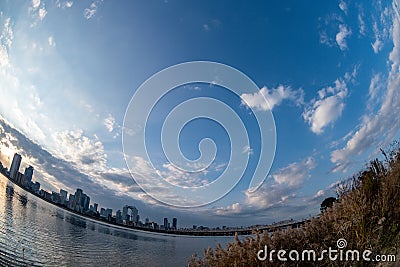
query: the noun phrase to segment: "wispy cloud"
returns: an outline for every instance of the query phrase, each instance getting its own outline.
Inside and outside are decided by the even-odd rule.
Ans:
[[[11,17],[10,19],[9,17],[4,20],[3,27],[0,37],[0,67],[10,67],[9,56],[9,51],[13,41],[14,35],[11,25]]]
[[[372,43],[372,47],[373,49],[375,54],[377,54],[383,48],[384,44],[382,40],[381,39],[382,37],[377,25],[377,23],[376,21],[373,25],[373,29],[375,37],[375,40],[373,44]]]
[[[47,11],[45,7],[45,3],[40,1],[41,0],[32,0],[31,5],[29,10],[32,17],[34,21],[32,22],[30,26],[33,27],[35,27],[38,23],[44,19],[47,14]]]
[[[56,6],[59,8],[65,9],[67,8],[71,8],[73,5],[73,1],[63,1],[57,0],[56,2]]]
[[[261,111],[272,110],[277,106],[278,106],[285,100],[289,100],[293,102],[297,105],[302,105],[304,93],[302,89],[293,90],[288,86],[279,85],[277,88],[270,89],[265,86],[259,90],[259,92],[252,94],[242,94],[241,96],[242,100],[242,104]]]
[[[398,132],[400,128],[400,122],[396,116],[400,111],[400,93],[398,89],[400,86],[400,27],[398,19],[393,19],[393,48],[389,55],[390,69],[387,79],[387,82],[384,86],[386,90],[384,98],[379,109],[376,113],[364,115],[361,123],[343,148],[335,150],[331,153],[331,160],[338,167],[334,171],[346,170],[345,166],[348,166],[354,156],[359,155],[370,149],[372,147],[376,147],[380,144],[386,144],[390,142]],[[370,92],[371,96],[375,96],[375,89],[382,80],[375,75],[371,80]]]
[[[286,167],[279,170],[279,171],[272,175],[272,176],[274,180],[277,184],[285,184],[289,186],[290,187],[295,187],[300,185],[303,184],[305,178],[307,178],[307,174],[308,174],[310,170],[315,168],[316,164],[315,160],[311,157],[309,157],[303,161],[290,164]]]
[[[224,207],[219,207],[214,211],[218,215],[231,216],[229,215],[240,216],[245,216],[257,214],[264,214],[268,211],[274,212],[272,211],[279,209],[279,216],[275,213],[275,218],[282,216],[283,218],[287,218],[295,214],[294,209],[303,214],[308,204],[296,195],[296,191],[300,189],[306,179],[310,177],[310,171],[316,167],[316,163],[313,157],[309,157],[302,161],[292,163],[287,166],[280,169],[272,175],[269,178],[263,185],[254,192],[249,190],[245,191],[245,199],[242,203],[238,202]]]
[[[319,39],[320,43],[326,45],[330,47],[333,47],[338,44],[336,42],[335,37],[337,33],[337,29],[340,24],[344,24],[344,19],[339,15],[335,13],[331,13],[333,14],[326,15],[325,17],[321,17],[318,19],[319,23],[318,28],[319,35]]]
[[[203,31],[208,32],[212,30],[216,30],[220,29],[222,24],[220,20],[218,19],[211,19],[213,20],[209,20],[206,24],[205,22],[202,26]]]
[[[348,10],[348,6],[346,2],[344,0],[340,0],[339,4],[339,8],[347,15]]]
[[[109,133],[110,132],[113,132],[114,128],[115,130],[116,124],[115,119],[110,113],[103,121],[103,123],[107,129]]]
[[[39,8],[41,1],[39,0],[32,0],[32,8],[35,9]]]
[[[358,9],[358,13],[357,17],[359,26],[359,34],[363,36],[366,34],[366,24],[364,18],[365,17],[364,10],[362,6],[363,5],[359,5]]]
[[[48,39],[48,44],[53,47],[57,46],[56,45],[55,41],[53,36],[49,36]]]
[[[92,2],[89,7],[84,9],[83,16],[88,20],[92,18],[96,15],[98,8],[99,4],[104,0],[97,0]]]
[[[336,35],[336,42],[341,50],[345,50],[348,49],[347,40],[347,38],[351,36],[352,32],[350,28],[346,25],[344,24],[340,24],[339,27],[339,31]]]
[[[101,141],[95,136],[91,138],[83,134],[83,130],[76,130],[74,131],[67,131],[54,133],[52,137],[56,148],[55,153],[58,157],[64,160],[76,165],[78,169],[80,169],[83,171],[89,171],[92,169],[102,170],[106,170],[107,156],[104,151],[104,147]]]

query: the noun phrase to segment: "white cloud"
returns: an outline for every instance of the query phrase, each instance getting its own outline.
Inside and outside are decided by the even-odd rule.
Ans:
[[[311,157],[309,157],[300,162],[294,162],[283,168],[282,168],[272,175],[273,181],[266,181],[260,188],[253,192],[247,190],[245,194],[246,196],[245,204],[248,208],[259,209],[267,209],[284,203],[290,199],[296,196],[295,192],[302,186],[304,182],[310,175],[310,171],[316,167],[316,161]]]
[[[348,49],[347,42],[347,40],[346,39],[351,36],[352,32],[350,28],[349,28],[344,24],[340,24],[339,27],[339,31],[336,35],[336,42],[341,50],[344,50]]]
[[[347,95],[348,89],[345,81],[337,79],[334,87],[329,86],[318,91],[319,99],[317,100],[314,99],[310,102],[312,103],[303,113],[303,118],[311,127],[312,132],[319,134],[323,133],[325,127],[333,123],[340,117],[345,106],[344,101]]]
[[[39,0],[32,0],[32,8],[35,9],[39,8],[41,1]]]
[[[38,23],[44,19],[47,14],[47,11],[45,7],[45,4],[39,0],[32,0],[31,7],[29,8],[30,14],[31,14],[34,21],[32,22],[30,26],[33,27],[35,27]]]
[[[400,129],[400,121],[395,114],[399,114],[400,110],[400,94],[399,90],[400,86],[400,28],[399,21],[395,19],[393,21],[393,48],[389,56],[389,61],[391,65],[391,68],[388,75],[387,82],[385,86],[386,90],[384,97],[379,110],[373,114],[363,116],[362,124],[358,126],[358,129],[347,142],[343,148],[335,150],[331,154],[331,162],[335,163],[337,167],[335,170],[345,170],[340,166],[348,166],[352,157],[359,155],[371,148],[376,148],[380,144],[386,144],[391,142]],[[370,87],[377,88],[379,81],[375,75],[371,81],[372,86]],[[375,90],[371,88],[371,92],[375,95]]]
[[[325,191],[324,190],[320,190],[315,194],[314,198],[317,198],[325,195]]]
[[[109,132],[111,132],[115,129],[116,125],[115,119],[110,113],[103,121],[103,123]]]
[[[104,147],[101,141],[95,136],[92,138],[85,136],[82,130],[77,130],[73,131],[65,131],[56,133],[52,136],[55,148],[53,149],[58,157],[74,164],[81,170],[86,170],[90,171],[97,170],[97,171],[106,170],[106,166],[107,156],[104,151]]]
[[[44,8],[40,8],[38,12],[38,16],[40,20],[43,20],[47,13],[46,9]]]
[[[280,84],[277,88],[270,89],[265,86],[259,90],[259,92],[252,94],[242,94],[241,96],[242,100],[242,104],[258,110],[264,111],[269,110],[273,110],[275,106],[279,106],[282,102],[282,101],[287,99],[293,101],[297,105],[303,104],[303,91],[300,89],[296,90],[292,90],[290,87],[286,87]]]
[[[66,1],[65,3],[65,7],[70,8],[72,7],[73,3],[72,1]]]
[[[319,34],[320,36],[320,43],[323,44],[327,45],[327,46],[331,47],[335,44],[334,43],[328,35],[326,31],[324,29],[322,32],[321,30]]]
[[[366,33],[366,24],[364,20],[364,16],[365,16],[362,6],[360,4],[359,9],[358,20],[359,28],[359,32],[363,37]]]
[[[218,215],[225,215],[240,214],[243,210],[243,205],[239,204],[241,203],[235,202],[237,203],[233,203],[233,204],[226,207],[220,207],[215,210],[215,213]]]
[[[236,203],[224,207],[220,207],[215,210],[216,215],[230,215],[249,214],[253,214],[258,211],[269,209],[274,207],[278,207],[284,204],[286,205],[289,200],[296,198],[296,191],[302,186],[304,182],[310,175],[310,171],[316,167],[315,161],[311,156],[302,161],[292,163],[287,166],[282,168],[272,175],[256,191],[246,190],[245,195],[245,199],[243,203]]]
[[[96,14],[97,10],[97,2],[92,2],[90,6],[88,7],[90,8],[85,8],[84,12],[83,14],[85,18],[89,20],[90,19]]]
[[[57,46],[56,45],[55,41],[53,36],[49,36],[48,39],[48,44],[53,47]]]
[[[373,21],[372,29],[373,29],[374,36],[375,40],[371,45],[375,54],[379,53],[383,48],[385,44],[388,40],[390,36],[391,25],[391,19],[393,14],[390,12],[388,7],[383,8],[382,6],[382,2],[380,0],[377,4],[377,8],[378,14],[380,11],[380,16],[378,18],[374,16],[372,17]]]
[[[162,172],[155,170],[150,162],[146,160],[141,157],[136,156],[131,158],[127,158],[130,167],[130,171],[134,179],[138,179],[140,182],[140,186],[148,192],[152,194],[157,193],[157,197],[174,205],[185,205],[189,206],[197,203],[195,200],[191,199],[184,195],[179,196],[175,194],[171,188],[164,186],[164,184],[160,182],[160,174],[165,177],[168,182],[176,184],[182,186],[188,185],[189,186],[193,186],[192,181],[177,178],[172,175],[177,173],[175,169],[172,173],[167,170]],[[143,194],[140,198],[150,204],[156,203],[147,195]],[[164,176],[169,175],[171,176]]]
[[[10,18],[6,18],[4,22],[2,31],[0,37],[0,67],[8,67],[10,66],[9,57],[9,52],[8,52],[12,44],[12,43],[14,36],[13,31],[11,25],[11,20]]]
[[[375,55],[376,54],[380,51],[381,51],[384,45],[383,41],[380,39],[382,38],[381,35],[380,30],[379,30],[377,22],[375,21],[373,25],[373,32],[374,30],[375,39],[374,43],[372,45]]]
[[[203,31],[207,32],[213,30],[219,29],[220,28],[222,23],[221,22],[220,20],[216,19],[211,19],[213,20],[209,20],[206,24],[205,22],[202,26]]]
[[[382,75],[381,73],[377,73],[372,77],[369,88],[369,101],[374,101],[376,98],[378,94],[383,88]]]
[[[179,169],[173,165],[169,163],[165,164],[163,164],[163,168],[166,170],[160,171],[161,176],[168,182],[172,184],[177,186],[189,188],[192,187],[198,187],[203,186],[209,184],[209,181],[202,177],[202,173],[203,174],[207,173],[207,170],[205,170],[197,172],[186,172]]]
[[[341,0],[339,4],[339,8],[347,15],[348,10],[348,6],[346,2],[342,0]]]
[[[4,45],[0,45],[0,67],[8,67],[9,65],[9,59],[7,50],[5,46]]]
[[[308,157],[308,158],[301,162],[297,162],[289,164],[287,167],[281,169],[276,173],[272,175],[272,176],[274,180],[277,184],[286,184],[291,187],[296,186],[303,184],[304,180],[307,176],[310,170],[315,168],[316,164],[314,159],[312,157]]]
[[[63,8],[61,9],[70,8],[73,6],[73,1],[63,1],[57,0],[56,4],[58,8]]]

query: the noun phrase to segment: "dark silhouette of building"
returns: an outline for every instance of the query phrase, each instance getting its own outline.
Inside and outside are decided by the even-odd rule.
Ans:
[[[17,177],[19,170],[22,158],[18,153],[15,153],[13,159],[10,169],[10,177],[15,180]]]

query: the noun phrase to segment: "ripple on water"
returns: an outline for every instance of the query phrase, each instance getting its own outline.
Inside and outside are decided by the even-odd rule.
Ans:
[[[177,237],[165,236],[116,228],[86,219],[68,212],[27,193],[16,186],[12,189],[12,184],[5,178],[0,175],[0,266],[185,266],[187,261],[194,252],[202,253],[204,247],[215,246],[217,242],[225,243],[228,239]]]

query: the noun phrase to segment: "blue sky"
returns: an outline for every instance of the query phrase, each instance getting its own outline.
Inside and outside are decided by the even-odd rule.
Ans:
[[[250,3],[243,1],[49,1],[1,1],[0,6],[0,71],[1,159],[6,165],[16,150],[24,155],[24,164],[33,164],[36,177],[48,191],[64,188],[71,192],[80,187],[102,206],[117,209],[128,203],[138,206],[141,215],[159,221],[165,216],[178,216],[182,224],[239,225],[266,223],[289,218],[302,218],[318,212],[320,204],[325,197],[334,196],[337,181],[347,178],[362,167],[399,135],[400,123],[396,116],[400,107],[400,41],[399,8],[396,1],[328,1],[254,1]],[[248,153],[249,165],[243,177],[231,192],[216,202],[198,208],[182,209],[160,203],[145,193],[132,179],[123,155],[122,138],[125,111],[137,88],[154,74],[170,66],[191,61],[209,61],[223,63],[244,73],[258,86],[258,90],[237,95],[212,84],[192,84],[176,88],[158,102],[150,117],[146,136],[149,154],[154,159],[157,170],[172,184],[191,187],[207,184],[217,179],[228,165],[230,156]],[[198,146],[203,138],[212,138],[217,148],[215,161],[207,170],[191,175],[179,171],[167,162],[162,150],[160,132],[167,113],[182,102],[201,97],[218,99],[233,109],[244,121],[250,140],[250,147],[231,146],[225,126],[206,119],[197,119],[182,128],[179,143],[184,155],[193,160],[200,156]],[[253,115],[268,116],[271,111],[274,117],[277,138],[275,158],[267,178],[257,191],[249,191],[249,184],[259,156],[260,135]],[[190,200],[173,194],[169,189],[150,182],[148,189],[166,199],[173,199],[184,205],[190,205]],[[149,182],[156,172],[145,158],[137,158],[135,169]]]

